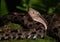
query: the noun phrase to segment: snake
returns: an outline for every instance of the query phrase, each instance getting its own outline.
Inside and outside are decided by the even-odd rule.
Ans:
[[[0,19],[1,23],[0,22],[0,26],[2,26],[10,21],[13,23],[20,24],[23,26],[23,29],[14,30],[10,29],[2,30],[0,32],[0,40],[13,39],[30,39],[43,38],[45,37],[47,28],[47,22],[38,11],[34,10],[36,9],[29,8],[28,14],[26,11],[25,13],[13,12],[8,13],[8,15],[2,17],[2,19]]]

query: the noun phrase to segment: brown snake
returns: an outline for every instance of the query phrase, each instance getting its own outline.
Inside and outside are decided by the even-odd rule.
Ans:
[[[30,39],[43,38],[45,35],[47,28],[47,23],[45,19],[43,18],[39,12],[31,8],[29,8],[29,10],[28,14],[26,13],[27,14],[21,13],[13,12],[9,14],[1,19],[1,24],[4,24],[8,22],[9,21],[13,22],[14,23],[21,24],[25,27],[23,28],[27,28],[28,29],[24,29],[20,30],[21,29],[17,30],[8,29],[4,31],[2,31],[4,30],[0,31],[0,40],[9,39],[20,39],[21,38],[26,39],[26,38]]]

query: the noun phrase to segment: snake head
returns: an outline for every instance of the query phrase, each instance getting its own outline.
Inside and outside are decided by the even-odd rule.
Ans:
[[[44,25],[46,31],[47,27],[47,22],[37,10],[31,8],[30,7],[28,12],[31,17],[33,20],[38,22]]]

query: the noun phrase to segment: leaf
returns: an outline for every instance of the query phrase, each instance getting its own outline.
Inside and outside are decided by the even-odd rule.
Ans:
[[[49,8],[48,12],[46,13],[50,14],[54,12],[55,10],[55,8]]]
[[[1,12],[0,16],[6,15],[8,13],[7,8],[5,1],[6,0],[1,0],[1,11],[0,12]]]
[[[16,8],[22,10],[23,11],[27,11],[27,8],[19,7],[21,6],[16,6]]]

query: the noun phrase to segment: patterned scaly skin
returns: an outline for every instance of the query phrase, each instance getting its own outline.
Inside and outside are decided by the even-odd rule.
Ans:
[[[21,24],[24,28],[22,29],[22,31],[19,32],[18,30],[15,31],[15,30],[8,30],[8,32],[4,32],[7,31],[6,29],[5,31],[0,31],[0,40],[2,40],[2,39],[20,39],[21,38],[21,39],[26,39],[27,38],[28,39],[44,38],[46,34],[46,29],[47,29],[47,27],[46,24],[44,23],[44,20],[42,18],[40,18],[42,21],[39,20],[40,22],[33,20],[32,17],[28,13],[18,13],[18,12],[12,12],[12,13],[10,13],[7,15],[1,18],[1,23],[0,26],[3,26],[5,23],[12,22],[12,23]],[[36,15],[36,12],[35,15]],[[43,22],[42,22],[43,21]],[[41,22],[41,23],[40,23]],[[46,28],[45,27],[46,27]],[[17,32],[16,32],[17,31]]]
[[[2,30],[0,32],[0,40],[5,40],[14,39],[18,40],[16,39],[32,39],[43,38],[45,34],[44,33],[46,32],[41,29],[43,28],[34,29],[36,28],[32,29],[27,30],[29,29],[25,29],[21,30],[23,29],[14,30],[10,29]]]

